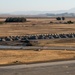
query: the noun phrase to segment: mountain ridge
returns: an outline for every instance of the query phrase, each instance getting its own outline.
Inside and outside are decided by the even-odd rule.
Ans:
[[[3,14],[0,14],[1,17],[2,15],[4,16],[7,15],[5,16],[17,15],[21,15],[21,16],[25,15],[25,16],[27,15],[30,16],[28,15],[32,16],[30,15],[35,16],[75,16],[75,8],[72,8],[68,10],[63,10],[51,11],[17,11]]]
[[[42,14],[51,13],[55,14],[66,13],[75,13],[75,8],[72,8],[68,10],[63,10],[51,11],[16,11],[8,14],[20,15],[35,15]]]

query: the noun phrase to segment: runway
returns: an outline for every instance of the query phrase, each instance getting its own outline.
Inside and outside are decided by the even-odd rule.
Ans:
[[[16,49],[17,50],[23,49],[21,50],[40,50],[38,49],[43,50],[75,50],[75,47],[67,46],[68,47],[64,46],[53,46],[47,47],[35,46],[6,46],[0,45],[0,49],[7,50],[7,49],[10,50],[11,49],[12,50]]]
[[[75,60],[71,60],[73,61],[63,61],[57,62],[45,63],[33,64],[25,65],[27,64],[23,65],[7,66],[1,67],[0,68],[0,75],[75,75]]]

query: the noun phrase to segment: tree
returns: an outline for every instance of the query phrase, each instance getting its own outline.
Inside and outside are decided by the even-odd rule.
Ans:
[[[57,17],[56,20],[61,20],[61,18],[59,17]]]
[[[75,22],[69,21],[67,21],[67,24],[73,24]]]
[[[65,20],[65,17],[62,17],[62,20]]]
[[[18,17],[13,17],[15,18],[11,17],[9,18],[8,18],[4,21],[7,22],[26,22],[26,18],[20,17],[22,18]]]

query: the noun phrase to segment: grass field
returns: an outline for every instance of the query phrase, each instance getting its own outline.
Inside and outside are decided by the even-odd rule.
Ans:
[[[38,43],[39,46],[64,46],[75,47],[75,39],[52,39],[50,40],[39,40]]]
[[[35,51],[31,50],[33,51],[21,50],[5,50],[7,51],[3,50],[0,50],[0,65],[3,65],[8,64],[6,65],[11,64],[20,64],[24,63],[24,64],[38,62],[42,62],[53,61],[62,60],[75,59],[75,51],[68,51],[62,50],[64,51],[56,50],[58,51],[54,50],[47,50],[39,51]]]
[[[75,33],[75,24],[50,24],[50,21],[56,22],[54,21],[58,22],[60,21],[58,21],[54,18],[50,19],[52,18],[44,19],[42,19],[38,18],[40,19],[34,18],[36,19],[27,19],[28,22],[20,23],[6,23],[0,24],[0,36],[10,36],[15,35],[13,36],[20,35],[33,34],[48,34],[48,33],[52,34],[56,34],[57,32],[57,34],[64,33]],[[65,22],[66,21],[69,20],[73,20],[74,22],[75,19],[73,18],[66,18]]]
[[[55,22],[59,22],[54,18],[43,18],[45,19],[41,18],[42,19],[38,18],[34,18],[36,19],[30,18],[27,19],[28,22],[20,23],[6,23],[0,24],[0,36],[17,36],[29,34],[49,34],[47,33],[54,34],[60,34],[65,33],[63,34],[70,33],[75,33],[75,24],[50,24],[50,21]],[[0,65],[3,64],[11,64],[26,63],[39,62],[48,61],[63,60],[71,59],[75,59],[75,51],[62,51],[56,50],[58,51],[52,50],[54,51],[50,50],[51,51],[47,50],[39,51],[35,51],[19,50],[0,50]],[[40,46],[75,46],[75,39],[58,39],[54,40],[44,40],[38,41]],[[75,21],[75,18],[66,18],[65,22],[66,21],[70,21],[69,20]],[[4,21],[6,19],[0,19],[0,21]]]

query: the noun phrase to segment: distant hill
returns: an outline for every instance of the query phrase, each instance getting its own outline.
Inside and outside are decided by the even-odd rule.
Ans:
[[[66,13],[75,13],[75,8],[74,8],[67,10],[63,10],[51,11],[18,11],[10,13],[11,14],[13,14],[18,15],[16,14],[21,15],[35,15],[42,14],[51,13],[55,14]]]
[[[75,8],[73,8],[68,10],[64,10],[52,11],[18,11],[5,14],[0,14],[0,16],[14,16],[12,15],[16,16],[14,15],[21,16],[42,16],[40,17],[47,16],[70,16],[75,17]]]
[[[73,8],[67,11],[69,13],[75,13],[75,8]]]

